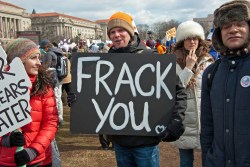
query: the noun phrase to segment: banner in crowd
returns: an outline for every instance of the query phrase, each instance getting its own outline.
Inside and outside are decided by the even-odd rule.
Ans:
[[[2,136],[19,128],[31,122],[30,110],[30,106],[29,102],[30,98],[29,87],[31,87],[31,83],[29,78],[25,70],[24,66],[22,62],[19,58],[15,58],[10,65],[9,70],[5,70],[6,60],[5,61],[6,55],[4,51],[0,45],[0,103],[0,136]]]
[[[166,36],[168,41],[172,38],[170,37],[175,37],[176,35],[176,28],[174,27],[172,28],[167,31],[166,32]]]
[[[160,56],[156,54],[135,54],[123,53],[115,54],[111,53],[107,54],[79,53],[72,54],[72,67],[71,71],[72,77],[72,89],[76,96],[76,101],[71,105],[70,122],[70,127],[71,133],[104,134],[139,135],[155,135],[160,133],[165,129],[171,118],[171,115],[174,108],[175,100],[175,90],[176,80],[175,59],[174,55]]]

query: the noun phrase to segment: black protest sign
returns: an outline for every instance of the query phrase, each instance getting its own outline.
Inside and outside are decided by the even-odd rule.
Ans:
[[[7,133],[15,130],[31,122],[30,110],[30,106],[29,101],[30,100],[29,87],[31,87],[31,83],[29,78],[26,72],[22,62],[19,58],[15,58],[10,65],[8,71],[5,70],[5,66],[4,64],[5,60],[5,56],[2,54],[0,54],[0,86],[1,84],[0,91],[0,137]],[[3,49],[2,51],[0,53],[3,53]]]
[[[72,80],[72,89],[76,94],[77,101],[72,104],[70,122],[70,129],[72,133],[83,133],[92,134],[96,133],[103,134],[141,135],[154,135],[158,134],[164,130],[171,118],[171,114],[173,110],[175,101],[175,90],[176,80],[175,59],[174,55],[167,55],[161,56],[157,54],[131,54],[127,53],[113,54],[74,53],[72,57],[72,64],[71,68]]]

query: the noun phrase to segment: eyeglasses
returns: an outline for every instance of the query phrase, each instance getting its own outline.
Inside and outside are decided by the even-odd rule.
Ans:
[[[200,40],[196,37],[189,37],[184,40],[191,41],[194,40],[192,41]]]

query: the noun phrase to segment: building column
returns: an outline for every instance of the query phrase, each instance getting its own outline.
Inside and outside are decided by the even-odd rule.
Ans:
[[[9,38],[9,18],[6,17],[6,38]]]
[[[3,25],[2,18],[4,18],[0,16],[0,38],[3,38]]]
[[[13,34],[15,39],[16,37],[17,28],[16,25],[16,20],[15,18],[13,22],[14,26],[13,24],[14,29],[13,27],[14,31],[14,33]]]

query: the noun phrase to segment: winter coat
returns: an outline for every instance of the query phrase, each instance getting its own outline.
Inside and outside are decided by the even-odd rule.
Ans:
[[[160,54],[164,54],[166,51],[166,47],[158,43],[156,45],[157,52]]]
[[[215,74],[210,91],[207,82],[208,74],[211,69],[212,65],[205,70],[202,80],[201,118],[201,137],[202,159],[204,167],[250,167],[250,161],[250,107],[249,102],[250,96],[250,54],[243,56],[222,56],[221,61]]]
[[[201,70],[197,76],[195,78],[196,82],[196,86],[193,88],[188,87],[188,84],[190,80],[193,76],[194,74],[191,70],[186,67],[183,70],[177,63],[176,66],[176,71],[181,81],[186,89],[187,97],[187,108],[185,111],[185,117],[183,123],[185,127],[185,130],[182,136],[176,141],[172,143],[174,145],[181,149],[200,149],[200,111],[201,91],[201,86],[202,74],[204,70]],[[198,63],[197,68],[200,68],[200,65],[204,65],[204,69],[205,68],[212,63],[211,62],[212,57],[208,56],[207,57],[203,57],[203,59]]]
[[[45,159],[45,153],[46,149],[50,146],[51,142],[54,138],[58,127],[58,112],[57,112],[55,96],[51,87],[48,87],[47,93],[41,96],[35,95],[30,97],[30,103],[31,109],[30,113],[32,120],[30,123],[20,128],[25,138],[26,144],[23,148],[30,148],[34,149],[37,153],[37,157],[32,161],[27,164],[29,165],[39,163]],[[16,151],[17,147],[11,147],[11,148],[0,145],[0,165],[5,166],[16,166],[14,159],[14,155]],[[52,156],[52,150],[50,149],[47,156]],[[35,78],[31,78],[32,84],[35,82]],[[2,138],[0,138],[0,143],[2,143]]]
[[[117,135],[112,135],[112,140],[116,143],[124,147],[131,148],[137,147],[154,146],[158,144],[161,140],[159,136],[137,136]],[[176,89],[177,95],[176,97],[178,105],[178,110],[174,110],[173,114],[173,118],[181,120],[183,120],[183,117],[186,105],[185,98],[186,100],[186,94],[182,85],[178,77],[176,77],[177,79]],[[145,45],[138,39],[137,38],[137,42],[133,45],[125,48],[117,49],[111,48],[108,53],[140,53],[144,52],[150,53],[154,52],[153,50],[149,49],[147,49]]]

